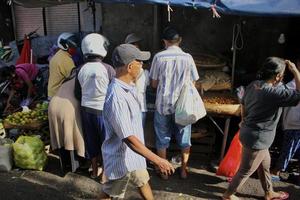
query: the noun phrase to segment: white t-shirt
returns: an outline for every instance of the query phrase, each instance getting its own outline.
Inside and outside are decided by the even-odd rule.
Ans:
[[[142,69],[138,78],[136,81],[137,97],[141,107],[141,111],[143,112],[147,112],[146,97],[146,89],[150,82],[149,79],[149,72],[148,70],[144,70]]]
[[[103,63],[99,62],[87,62],[89,63],[84,64],[80,70],[78,75],[78,79],[80,83],[82,90],[82,99],[81,104],[82,106],[98,110],[103,110],[104,103],[108,86],[109,82],[109,77],[107,69]]]

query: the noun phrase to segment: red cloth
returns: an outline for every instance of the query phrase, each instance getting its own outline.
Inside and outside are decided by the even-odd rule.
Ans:
[[[26,63],[30,63],[30,62],[31,46],[29,38],[26,35],[24,39],[24,44],[19,58],[18,59],[16,63],[16,65]]]

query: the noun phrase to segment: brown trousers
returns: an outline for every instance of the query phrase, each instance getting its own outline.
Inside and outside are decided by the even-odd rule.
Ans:
[[[256,150],[250,149],[243,147],[242,152],[242,158],[240,166],[238,171],[234,177],[233,177],[232,181],[229,186],[226,193],[231,195],[235,193],[245,182],[256,170],[258,171],[258,175],[263,188],[265,192],[268,192],[273,191],[271,179],[270,169],[271,159],[270,154],[268,149],[262,150]]]

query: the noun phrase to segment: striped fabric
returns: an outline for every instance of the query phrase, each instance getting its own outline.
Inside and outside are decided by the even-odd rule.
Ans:
[[[146,162],[144,158],[130,149],[122,140],[132,135],[136,136],[144,144],[144,137],[142,123],[142,119],[140,107],[137,101],[136,90],[134,86],[125,83],[118,79],[113,79],[113,80],[108,89],[103,111],[104,117],[104,124],[106,131],[106,137],[102,147],[102,152],[104,163],[104,170],[109,180],[119,179],[124,176],[129,172],[140,169],[146,169]]]
[[[190,79],[193,81],[199,80],[199,77],[195,63],[191,55],[182,51],[178,46],[172,46],[167,49],[159,53],[154,56],[150,72],[150,78],[153,80],[158,80],[159,84],[158,84],[156,100],[156,109],[160,114],[165,115],[171,114],[175,113],[175,105],[178,99],[181,90],[186,80]]]

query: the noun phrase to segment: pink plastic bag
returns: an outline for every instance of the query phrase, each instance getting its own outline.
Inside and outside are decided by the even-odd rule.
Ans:
[[[239,139],[239,130],[234,137],[232,141],[228,150],[228,151],[223,159],[220,164],[216,174],[222,176],[228,177],[232,177],[235,175],[239,168],[241,160],[242,150],[242,145]]]

